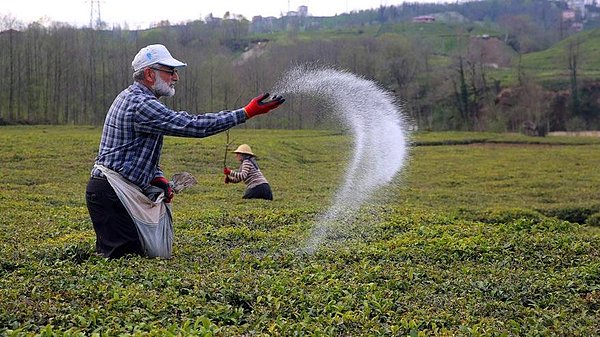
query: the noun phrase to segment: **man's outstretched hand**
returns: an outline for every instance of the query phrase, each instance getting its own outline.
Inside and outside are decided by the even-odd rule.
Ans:
[[[251,118],[257,115],[263,114],[268,112],[282,104],[285,100],[282,96],[274,95],[269,101],[264,101],[269,97],[269,93],[265,93],[252,99],[249,104],[244,107],[246,114],[247,118]]]

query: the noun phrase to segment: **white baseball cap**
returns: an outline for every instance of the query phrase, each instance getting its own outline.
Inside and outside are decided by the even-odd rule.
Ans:
[[[148,66],[155,64],[159,64],[171,67],[184,67],[188,65],[172,57],[170,53],[164,45],[158,44],[152,44],[154,45],[149,45],[143,48],[137,53],[132,62],[132,66],[134,71],[135,72]]]

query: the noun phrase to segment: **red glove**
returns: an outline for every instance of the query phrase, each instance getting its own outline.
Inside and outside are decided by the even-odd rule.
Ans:
[[[170,185],[168,180],[164,177],[155,177],[150,183],[151,185],[156,186],[163,189],[165,194],[164,201],[164,202],[169,203],[171,202],[174,196],[174,194],[171,185]]]
[[[231,169],[230,169],[226,167],[224,167],[223,171],[225,175],[229,175],[231,173]]]
[[[258,96],[251,100],[249,104],[244,107],[246,114],[247,118],[251,118],[257,115],[266,113],[282,104],[286,100],[281,96],[274,95],[270,100],[265,102],[264,100],[268,98],[270,94],[266,93],[265,94]]]

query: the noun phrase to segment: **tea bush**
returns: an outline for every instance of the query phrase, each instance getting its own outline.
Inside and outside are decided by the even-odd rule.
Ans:
[[[587,225],[599,227],[600,225],[600,211],[599,213],[595,213],[591,215],[591,216],[587,218],[586,223]]]
[[[242,200],[243,185],[223,185],[221,169],[226,136],[218,135],[204,139],[167,138],[161,165],[168,175],[186,170],[196,176],[200,184],[176,196],[173,204],[175,228],[174,258],[168,260],[134,257],[108,261],[94,253],[95,236],[86,210],[84,191],[100,138],[99,128],[22,126],[0,128],[0,177],[4,183],[0,194],[0,336],[522,336],[591,336],[600,334],[600,231],[597,220],[600,153],[597,140],[590,138],[530,138],[519,136],[470,133],[416,134],[404,172],[356,213],[352,222],[344,222],[312,253],[305,248],[318,219],[327,209],[344,176],[344,166],[351,154],[352,140],[346,134],[330,131],[231,130],[235,143],[251,143],[266,176],[272,184],[275,201]]]

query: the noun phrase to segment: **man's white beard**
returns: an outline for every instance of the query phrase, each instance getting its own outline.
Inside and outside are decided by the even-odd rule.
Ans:
[[[156,76],[157,80],[153,86],[152,88],[156,96],[159,97],[165,96],[168,97],[173,96],[175,93],[175,88],[171,86],[169,86],[167,82],[163,80],[157,72]]]

